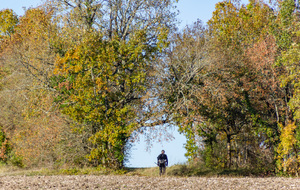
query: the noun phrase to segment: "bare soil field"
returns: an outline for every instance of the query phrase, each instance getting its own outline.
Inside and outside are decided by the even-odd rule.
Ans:
[[[180,177],[152,177],[130,176],[116,176],[112,175],[106,176],[95,176],[89,175],[67,176],[62,175],[58,176],[4,176],[0,177],[0,189],[8,190],[13,189],[13,190],[18,189],[150,189],[183,189],[187,190],[192,189],[218,190],[233,189],[240,189],[244,190],[251,189],[256,190],[260,189],[264,190],[295,189],[300,189],[300,178],[244,178],[214,177],[210,178],[200,177],[190,177],[186,178]]]

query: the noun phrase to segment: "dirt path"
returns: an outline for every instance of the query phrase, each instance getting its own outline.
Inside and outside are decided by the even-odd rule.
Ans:
[[[300,189],[300,178],[208,178],[192,177],[186,178],[164,177],[160,178],[154,177],[122,176],[35,176],[31,177],[25,176],[5,176],[0,178],[0,190],[19,189],[147,189],[151,190],[156,189],[183,189],[188,190],[197,189],[210,190],[240,189],[244,190],[251,189],[271,190],[279,189]]]

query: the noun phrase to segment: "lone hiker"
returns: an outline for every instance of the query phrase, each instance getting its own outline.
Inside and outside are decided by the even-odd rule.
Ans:
[[[168,166],[168,160],[167,155],[166,155],[164,150],[162,150],[161,153],[157,158],[157,164],[159,167],[159,172],[160,176],[165,174],[166,170],[166,166]]]

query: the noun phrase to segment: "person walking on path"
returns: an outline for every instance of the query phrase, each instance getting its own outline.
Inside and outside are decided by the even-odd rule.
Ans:
[[[162,150],[160,155],[157,158],[157,164],[159,167],[159,175],[161,176],[165,174],[166,172],[166,166],[168,166],[168,160],[167,155],[166,155],[164,150]]]

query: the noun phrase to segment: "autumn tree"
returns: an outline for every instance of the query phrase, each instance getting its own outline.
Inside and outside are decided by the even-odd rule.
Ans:
[[[201,114],[200,115],[203,97],[198,95],[202,93],[202,88],[208,64],[206,61],[207,44],[206,31],[201,21],[198,21],[191,26],[187,26],[182,32],[174,33],[171,38],[170,42],[170,46],[166,52],[166,56],[160,59],[159,66],[155,68],[158,80],[157,87],[158,104],[162,108],[157,112],[161,112],[160,116],[169,123],[177,125],[182,133],[186,135],[188,141],[186,145],[187,152],[186,154],[191,161],[197,157],[197,146],[195,141],[197,137],[199,137],[197,126],[204,121]]]
[[[111,0],[109,1],[56,1],[60,7],[65,7],[67,14],[62,13],[63,18],[67,20],[61,30],[67,33],[79,30],[78,35],[72,32],[73,40],[67,42],[70,46],[68,51],[57,48],[60,55],[56,62],[56,75],[53,79],[53,85],[60,93],[59,99],[64,113],[76,121],[82,123],[84,127],[76,130],[83,131],[91,129],[89,140],[91,142],[89,158],[94,165],[100,164],[117,168],[123,167],[126,153],[126,147],[132,133],[142,126],[142,121],[146,122],[142,115],[145,111],[144,106],[148,99],[147,94],[153,80],[151,73],[155,60],[159,55],[160,50],[166,46],[166,38],[169,32],[173,28],[174,14],[172,10],[174,1],[119,1]]]
[[[61,151],[56,151],[63,148],[61,138],[68,139],[70,130],[68,123],[71,123],[66,119],[55,109],[57,107],[53,104],[54,94],[54,90],[49,87],[49,77],[53,73],[55,53],[53,51],[53,42],[55,38],[55,27],[51,22],[54,13],[49,9],[36,8],[38,9],[31,9],[26,11],[24,16],[20,17],[18,22],[14,27],[9,38],[6,39],[1,58],[1,65],[4,69],[5,73],[0,82],[2,88],[0,93],[1,109],[1,125],[6,133],[6,137],[10,139],[12,147],[12,152],[10,162],[22,166],[30,166],[53,165],[66,160]]]
[[[209,104],[213,108],[208,112],[209,116],[217,127],[220,137],[226,139],[227,153],[227,167],[230,167],[232,162],[232,156],[241,155],[237,153],[242,151],[245,154],[251,150],[239,150],[236,146],[233,149],[233,144],[239,144],[237,139],[244,138],[239,136],[246,133],[248,134],[253,132],[254,125],[258,113],[257,106],[257,102],[254,102],[257,96],[252,93],[255,88],[255,82],[251,75],[254,75],[247,64],[245,53],[247,49],[260,39],[267,35],[268,25],[270,19],[273,14],[267,5],[251,1],[247,6],[243,6],[238,3],[230,2],[221,2],[216,5],[216,10],[213,14],[212,19],[208,22],[209,28],[211,48],[209,52],[211,67],[210,72],[212,73],[207,79],[207,89],[205,90]],[[241,158],[237,158],[235,162]]]
[[[14,33],[14,29],[18,22],[18,19],[15,13],[10,9],[0,10],[0,89],[1,95],[3,90],[5,90],[5,85],[4,87],[3,81],[9,74],[9,70],[3,62],[3,56],[5,52],[6,51],[4,51],[7,46],[10,36]],[[0,126],[0,141],[1,145],[0,156],[2,161],[6,162],[9,160],[9,156],[11,149],[10,143],[11,143],[8,137],[7,131],[5,125],[4,127],[3,122],[1,122]],[[5,102],[1,101],[1,105]],[[0,96],[2,99],[3,97]]]
[[[276,23],[278,24],[278,32],[277,39],[281,54],[277,62],[277,64],[285,68],[285,72],[281,76],[281,85],[285,88],[287,95],[285,100],[286,106],[286,114],[285,121],[280,124],[281,129],[280,142],[277,149],[277,168],[279,172],[283,172],[285,174],[299,175],[299,154],[300,148],[299,144],[300,140],[299,133],[299,94],[299,65],[298,67],[299,59],[299,21],[297,8],[294,1],[285,0],[280,2],[281,11],[279,13],[278,19]]]
[[[279,82],[280,69],[273,67],[277,50],[275,41],[270,29],[272,22],[276,15],[268,5],[260,2],[252,1],[246,6],[241,4],[237,1],[231,2],[226,1],[216,4],[216,9],[211,19],[208,23],[208,30],[201,29],[200,25],[196,25],[186,30],[176,38],[165,63],[164,77],[162,97],[167,108],[173,121],[177,123],[186,134],[189,140],[188,147],[188,156],[200,155],[197,149],[197,140],[202,138],[205,145],[203,155],[210,167],[236,167],[259,164],[269,164],[273,162],[275,144],[279,137],[278,132],[277,122],[284,117],[283,104],[284,93]],[[267,148],[261,148],[262,143]]]

